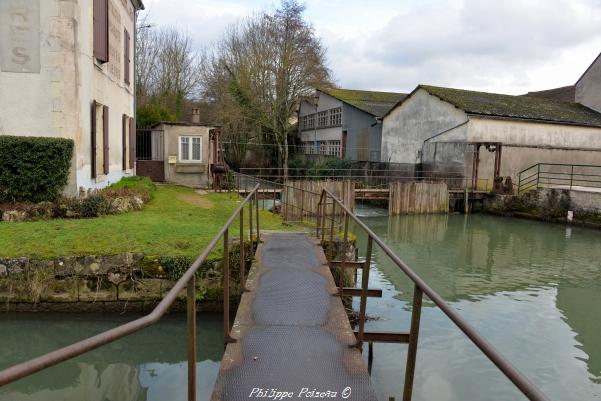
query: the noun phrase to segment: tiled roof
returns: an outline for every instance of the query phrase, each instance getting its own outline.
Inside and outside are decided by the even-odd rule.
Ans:
[[[387,113],[392,107],[407,96],[407,94],[390,92],[381,92],[357,90],[329,88],[319,88],[318,90],[348,104],[360,110],[364,111],[377,117],[380,117]]]
[[[549,99],[553,99],[571,102],[575,102],[575,96],[576,88],[574,84],[569,86],[539,91],[529,92],[523,96],[546,98]]]
[[[534,97],[508,95],[423,85],[417,87],[453,105],[469,114],[531,120],[588,126],[601,127],[601,114],[578,103]]]

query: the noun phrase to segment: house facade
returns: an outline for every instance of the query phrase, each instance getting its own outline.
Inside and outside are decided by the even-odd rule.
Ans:
[[[135,174],[134,44],[136,13],[144,7],[141,0],[1,0],[0,8],[0,135],[61,137],[72,139],[75,145],[69,180],[65,193],[75,196],[81,189],[102,188],[126,176]]]
[[[380,157],[382,126],[379,118],[406,95],[398,93],[365,91],[342,89],[325,88],[317,90],[315,98],[301,102],[299,113],[299,134],[302,146],[301,153],[308,155],[320,155],[356,161],[380,161]]]
[[[165,122],[154,125],[150,130],[141,130],[142,132],[147,131],[160,138],[161,143],[150,142],[152,148],[151,153],[162,152],[156,159],[161,160],[138,160],[139,168],[138,175],[147,175],[142,170],[147,163],[156,163],[160,171],[158,176],[149,175],[153,181],[162,181],[197,188],[208,188],[211,184],[211,174],[210,167],[213,162],[211,147],[213,145],[210,133],[215,127],[197,123],[175,122]],[[138,149],[140,154],[144,153],[139,142]]]
[[[392,108],[383,118],[382,145],[382,161],[413,165],[423,172],[431,172],[439,175],[452,174],[477,179],[472,184],[480,189],[491,189],[494,176],[511,177],[514,183],[518,180],[519,172],[537,163],[590,164],[601,165],[601,115],[597,108],[601,101],[601,59],[598,58],[573,88],[566,87],[540,92],[532,92],[525,96],[516,96],[420,85],[405,99]]]

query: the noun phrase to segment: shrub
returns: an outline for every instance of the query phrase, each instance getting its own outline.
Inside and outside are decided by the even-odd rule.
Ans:
[[[132,194],[136,193],[139,194],[144,193],[143,197],[145,201],[150,199],[155,191],[156,187],[148,177],[140,176],[134,176],[130,177],[125,177],[102,191],[108,194],[113,193]]]
[[[79,211],[79,215],[83,217],[97,217],[103,215],[111,214],[113,211],[110,201],[104,196],[99,194],[95,194],[81,200],[78,206]]]
[[[30,201],[30,202],[53,201],[59,197],[68,180],[74,145],[73,140],[60,138],[0,136],[0,202]]]

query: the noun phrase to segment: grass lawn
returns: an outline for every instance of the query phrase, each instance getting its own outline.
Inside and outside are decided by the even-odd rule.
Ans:
[[[108,255],[129,252],[140,252],[148,255],[197,256],[215,235],[239,204],[241,199],[237,194],[219,193],[211,193],[200,195],[190,188],[163,185],[158,186],[151,201],[140,211],[89,219],[71,219],[14,223],[0,223],[0,257],[24,257],[48,259],[64,256],[89,255]],[[260,218],[261,229],[274,230],[287,228],[279,217],[267,211],[261,211]],[[239,232],[238,219],[230,230],[230,238],[237,237]],[[248,236],[248,207],[245,207],[245,229]]]

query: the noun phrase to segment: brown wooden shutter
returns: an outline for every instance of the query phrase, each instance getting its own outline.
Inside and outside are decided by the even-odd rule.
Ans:
[[[108,0],[93,0],[93,53],[95,58],[104,63],[109,61],[109,29]]]
[[[127,142],[128,138],[127,134],[128,124],[128,117],[124,114],[123,113],[122,120],[122,170],[126,170],[127,168]]]
[[[124,33],[124,80],[127,85],[131,84],[130,83],[130,36],[127,30],[125,28]]]
[[[130,153],[129,166],[130,170],[135,168],[136,153],[136,126],[134,117],[129,119],[130,127],[130,144],[129,142],[130,148],[129,146]]]
[[[96,114],[96,103],[94,100],[91,105],[91,178],[94,179],[96,178],[96,163],[97,141],[96,137],[97,133]]]
[[[109,109],[107,105],[103,105],[103,161],[104,173],[105,175],[109,174],[109,168],[110,164],[109,155]]]

